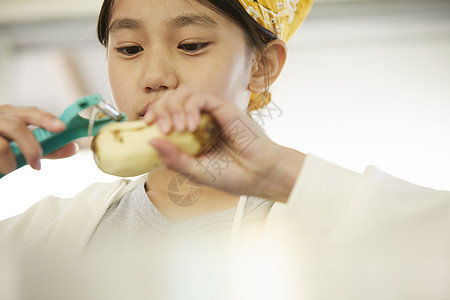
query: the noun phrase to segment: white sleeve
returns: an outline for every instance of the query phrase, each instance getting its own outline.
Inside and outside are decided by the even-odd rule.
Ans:
[[[308,155],[298,179],[287,204],[278,204],[274,206],[266,225],[266,237],[276,236],[279,242],[288,247],[291,254],[292,266],[302,270],[311,299],[341,296],[349,299],[450,299],[450,192],[438,191],[417,186],[393,177],[373,167],[368,167],[363,174],[352,172],[326,162],[314,156]]]

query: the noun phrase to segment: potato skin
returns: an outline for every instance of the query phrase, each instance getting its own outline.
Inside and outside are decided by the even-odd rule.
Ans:
[[[168,140],[184,152],[194,156],[198,155],[209,149],[219,136],[219,127],[216,122],[210,114],[202,113],[198,129],[193,132],[173,132],[168,135],[162,134],[156,124],[149,125],[143,120],[118,123],[111,123],[103,127],[94,138],[91,144],[96,164],[104,173],[122,177],[131,177],[136,176],[163,168],[164,166],[158,153],[150,144],[149,141],[154,138],[158,138]]]

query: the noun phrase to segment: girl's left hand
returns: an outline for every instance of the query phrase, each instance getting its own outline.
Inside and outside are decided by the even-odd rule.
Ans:
[[[298,151],[280,146],[269,139],[261,129],[245,114],[238,109],[235,104],[199,90],[193,87],[181,86],[174,90],[168,91],[156,102],[150,106],[144,118],[149,124],[157,122],[161,131],[167,134],[174,130],[181,132],[186,130],[195,131],[198,125],[201,112],[208,112],[212,114],[221,128],[220,142],[213,146],[212,150],[199,157],[192,157],[182,152],[171,143],[160,139],[154,139],[149,142],[158,151],[165,165],[174,171],[192,174],[202,183],[233,194],[242,195],[252,195],[275,201],[286,202],[302,166],[304,155]]]

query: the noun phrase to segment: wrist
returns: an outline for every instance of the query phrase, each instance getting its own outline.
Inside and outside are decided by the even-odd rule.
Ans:
[[[264,198],[273,201],[282,202],[286,203],[301,171],[305,157],[305,154],[293,149],[282,147],[281,154],[276,162],[274,160],[274,166],[271,172],[272,176],[266,176],[270,180],[264,190],[267,192]]]

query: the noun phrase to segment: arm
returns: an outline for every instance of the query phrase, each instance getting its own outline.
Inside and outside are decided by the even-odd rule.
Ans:
[[[447,299],[450,294],[448,283],[450,276],[450,216],[450,192],[433,190],[415,185],[393,177],[373,167],[368,167],[362,175],[331,164],[311,155],[307,155],[300,176],[297,181],[287,204],[280,203],[273,206],[265,227],[265,241],[270,245],[283,245],[286,252],[285,256],[292,268],[293,278],[315,299],[360,299],[364,298],[385,299]]]

